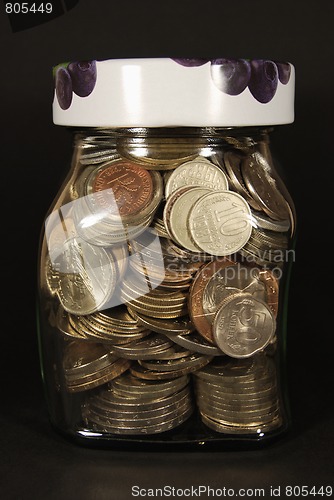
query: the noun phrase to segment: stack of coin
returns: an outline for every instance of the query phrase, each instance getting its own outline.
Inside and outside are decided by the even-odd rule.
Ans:
[[[142,279],[135,281],[128,281],[124,280],[122,286],[120,293],[123,300],[131,309],[143,313],[147,316],[155,318],[165,318],[170,319],[184,316],[187,312],[187,294],[181,290],[173,292],[169,290],[156,288],[146,293],[145,292],[144,286],[146,282]]]
[[[196,371],[206,365],[212,360],[212,356],[196,353],[189,353],[189,355],[177,359],[161,360],[153,360],[145,361],[139,360],[132,365],[130,369],[131,373],[138,378],[146,380],[164,380],[175,379],[179,377]]]
[[[165,432],[179,426],[189,418],[193,411],[193,406],[188,377],[184,376],[168,381],[159,381],[141,380],[129,374],[124,374],[111,383],[109,387],[89,396],[83,408],[83,416],[86,426],[97,431],[116,434],[133,435],[155,434]]]
[[[127,344],[113,345],[113,352],[125,359],[143,360],[164,359],[170,359],[174,357],[181,357],[190,353],[188,351],[177,349],[173,342],[164,336],[154,333],[153,333],[143,339],[133,341]]]
[[[142,339],[152,333],[146,327],[142,325],[128,313],[127,308],[123,305],[88,315],[82,316],[73,315],[69,314],[60,307],[57,315],[57,325],[60,331],[67,336],[79,339],[100,342],[113,346],[125,344]]]
[[[115,147],[110,145],[106,140],[96,136],[90,136],[86,138],[82,146],[80,158],[80,163],[83,165],[96,165],[104,163],[115,159],[120,158]]]
[[[160,173],[155,171],[149,172],[137,164],[121,159],[117,159],[110,162],[105,163],[90,172],[85,182],[83,195],[75,202],[74,213],[75,222],[79,235],[87,241],[92,241],[96,245],[106,246],[129,240],[144,231],[151,222],[162,197],[162,179]]]
[[[146,231],[141,236],[135,239],[130,242],[131,256],[129,264],[139,275],[145,275],[152,285],[152,288],[160,287],[176,289],[188,288],[190,284],[192,277],[203,261],[199,255],[192,255],[187,251],[176,246],[173,242],[168,239],[160,237],[159,239],[152,233]]]
[[[249,260],[264,266],[273,267],[281,267],[285,260],[285,251],[288,246],[288,238],[287,234],[283,234],[273,231],[265,229],[257,229],[253,228],[252,233],[248,241],[239,252]]]
[[[166,171],[175,169],[178,165],[199,155],[201,151],[201,147],[196,139],[193,141],[185,140],[174,137],[161,139],[160,137],[146,136],[142,137],[122,137],[117,140],[117,152],[122,156],[142,165],[147,169]],[[138,129],[135,131],[138,133]]]
[[[243,434],[269,431],[280,425],[281,419],[277,388],[276,374],[274,362],[268,357],[263,354],[259,354],[250,359],[234,360],[227,358],[218,358],[210,364],[194,373],[196,399],[203,423],[216,432],[230,434]]]
[[[121,359],[113,354],[110,350],[101,344],[95,343],[87,343],[75,340],[68,343],[65,347],[63,358],[63,365],[66,387],[68,392],[79,392],[88,390],[104,384],[120,375],[130,367],[131,362],[127,360]]]
[[[142,325],[151,330],[155,332],[167,335],[173,335],[173,337],[179,335],[187,335],[194,330],[194,325],[190,320],[189,316],[186,316],[172,319],[156,318],[149,317],[140,312],[135,311],[128,306],[128,310],[131,315]]]

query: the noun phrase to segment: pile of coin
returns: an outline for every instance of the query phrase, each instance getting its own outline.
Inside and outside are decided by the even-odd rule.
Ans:
[[[106,347],[101,344],[76,341],[72,341],[65,347],[63,358],[63,364],[64,374],[67,391],[72,392],[79,392],[88,390],[104,384],[109,381],[119,376],[129,368],[131,363],[114,355]]]
[[[87,391],[82,408],[83,421],[89,429],[116,434],[155,434],[173,429],[188,419],[196,406],[205,425],[213,431],[228,434],[247,434],[278,427],[281,422],[275,362],[271,357],[277,344],[276,319],[279,309],[279,281],[274,270],[283,266],[290,237],[294,230],[293,211],[272,170],[269,160],[250,138],[224,137],[221,150],[173,138],[119,136],[113,143],[102,130],[100,135],[84,139],[78,161],[83,169],[71,186],[72,201],[54,214],[47,230],[48,255],[45,261],[45,289],[57,302],[56,326],[67,339],[62,368],[67,392]],[[189,383],[193,378],[196,390],[196,403],[192,402]]]
[[[75,315],[67,313],[61,306],[58,310],[57,317],[57,328],[67,337],[71,337],[77,339],[93,341],[115,346],[121,345],[140,340],[148,336],[151,332],[131,316],[125,306],[123,305],[92,314],[82,315]]]
[[[274,361],[262,353],[248,359],[238,360],[227,358],[218,358],[209,365],[197,371],[194,376],[197,405],[204,424],[217,432],[231,434],[249,434],[269,431],[280,425],[281,415],[277,387],[277,379]]]
[[[86,425],[89,429],[116,434],[133,435],[154,434],[168,431],[180,425],[190,417],[194,409],[189,383],[189,379],[186,375],[166,381],[154,380],[141,380],[134,377],[130,374],[124,374],[116,379],[105,388],[87,399],[83,407],[83,418]]]

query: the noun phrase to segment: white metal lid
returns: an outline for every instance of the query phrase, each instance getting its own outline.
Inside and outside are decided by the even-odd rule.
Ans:
[[[55,95],[53,105],[53,119],[55,124],[69,126],[100,127],[152,127],[185,126],[194,127],[215,126],[219,127],[240,126],[271,125],[291,123],[294,119],[294,97],[295,75],[294,68],[291,64],[266,60],[226,59],[205,60],[197,59],[144,58],[146,59],[119,59],[65,63],[54,67],[55,83]]]

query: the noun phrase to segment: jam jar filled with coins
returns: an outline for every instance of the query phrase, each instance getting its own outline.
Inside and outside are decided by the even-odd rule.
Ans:
[[[160,58],[70,62],[54,67],[53,122],[74,131],[74,152],[68,175],[45,219],[40,244],[39,277],[39,338],[42,373],[51,423],[61,432],[79,442],[115,446],[134,444],[159,446],[264,443],[282,434],[290,427],[285,369],[287,298],[290,270],[294,257],[295,211],[291,198],[277,171],[269,142],[276,126],[294,122],[294,68],[290,63],[256,59],[182,59]]]

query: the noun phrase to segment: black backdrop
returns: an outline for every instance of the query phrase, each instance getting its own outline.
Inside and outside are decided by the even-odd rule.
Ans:
[[[1,244],[2,250],[1,355],[0,432],[1,448],[0,493],[3,499],[67,499],[75,496],[85,499],[131,499],[131,485],[136,484],[146,487],[161,487],[166,484],[182,487],[205,484],[215,487],[264,487],[269,497],[270,486],[334,485],[333,353],[332,244],[329,237],[333,231],[333,126],[333,1],[207,0],[203,2],[187,0],[122,0],[80,0],[70,11],[46,23],[13,32],[3,4],[0,12],[1,185]],[[39,235],[44,215],[56,193],[68,168],[71,154],[71,137],[67,131],[52,124],[51,105],[53,95],[52,66],[62,61],[132,57],[193,57],[205,58],[228,57],[265,58],[291,61],[296,67],[296,119],[294,124],[279,128],[273,135],[274,150],[285,167],[287,184],[296,204],[298,216],[298,243],[290,293],[288,353],[289,383],[293,422],[292,430],[284,439],[264,450],[182,453],[106,451],[85,449],[69,443],[53,431],[48,422],[39,369],[35,316],[36,268]]]

